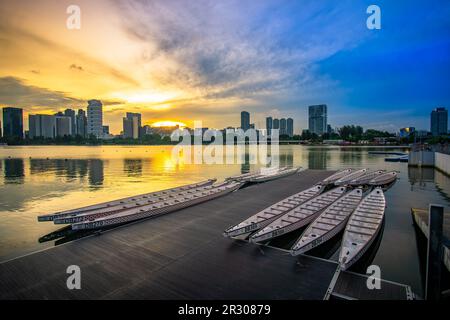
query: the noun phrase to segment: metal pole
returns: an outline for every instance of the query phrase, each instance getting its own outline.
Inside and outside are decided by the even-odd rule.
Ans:
[[[441,269],[443,250],[443,221],[444,207],[439,205],[430,204],[429,209],[428,235],[427,263],[425,300],[439,300],[441,295]]]

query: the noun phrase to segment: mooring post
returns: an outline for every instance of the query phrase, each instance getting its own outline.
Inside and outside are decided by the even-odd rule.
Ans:
[[[441,269],[443,250],[443,219],[444,207],[439,205],[430,204],[429,209],[428,234],[427,263],[425,297],[426,300],[439,300],[441,295]]]

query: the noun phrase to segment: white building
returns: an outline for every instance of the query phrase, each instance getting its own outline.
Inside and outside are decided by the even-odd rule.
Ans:
[[[87,110],[87,132],[88,136],[92,134],[93,135],[98,138],[102,138],[103,134],[103,122],[102,105],[101,101],[97,100],[89,100]]]

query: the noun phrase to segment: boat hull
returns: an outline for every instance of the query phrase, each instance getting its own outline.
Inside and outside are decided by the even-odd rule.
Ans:
[[[122,205],[127,204],[131,204],[135,202],[142,201],[142,199],[149,199],[158,195],[163,194],[167,194],[176,192],[180,193],[190,190],[185,188],[192,188],[190,189],[205,187],[213,184],[217,179],[210,179],[198,183],[186,185],[140,195],[130,197],[111,201],[99,204],[84,207],[76,209],[59,212],[54,214],[44,215],[38,217],[38,222],[50,222],[55,220],[74,216],[79,215],[87,214],[94,211],[107,209],[107,211],[114,211],[114,208],[117,208]]]
[[[112,217],[111,219],[105,219],[97,221],[92,221],[77,223],[72,225],[72,230],[78,230],[97,229],[108,226],[112,226],[158,216],[176,211],[185,208],[201,203],[223,196],[237,190],[241,187],[241,183],[236,183],[236,186],[228,188],[222,191],[217,192],[213,194],[198,198],[194,198],[190,200],[176,204],[157,209],[144,212],[116,217]]]

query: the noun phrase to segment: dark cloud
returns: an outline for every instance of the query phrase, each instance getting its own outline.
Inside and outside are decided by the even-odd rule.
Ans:
[[[46,107],[53,108],[83,104],[86,103],[82,100],[68,96],[66,93],[28,85],[21,79],[13,77],[0,77],[0,104],[10,106],[26,108]]]
[[[14,77],[0,77],[0,104],[2,105],[19,107],[27,109],[28,111],[33,110],[37,111],[40,109],[58,109],[66,107],[85,106],[87,105],[87,101],[69,96],[67,93],[59,91],[54,91],[44,88],[28,85],[21,79]],[[124,104],[126,102],[119,100],[102,100],[103,106],[112,106]]]

